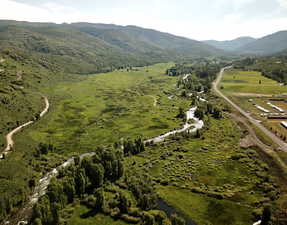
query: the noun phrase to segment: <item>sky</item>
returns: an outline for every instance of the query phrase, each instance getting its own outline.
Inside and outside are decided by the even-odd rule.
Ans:
[[[1,0],[0,13],[0,19],[18,20],[22,21],[39,22],[69,23],[76,22],[109,23],[121,25],[135,25],[147,28],[150,28],[165,32],[198,40],[207,40],[211,39],[220,40],[230,40],[242,36],[251,36],[257,38],[282,30],[287,30],[287,0]]]

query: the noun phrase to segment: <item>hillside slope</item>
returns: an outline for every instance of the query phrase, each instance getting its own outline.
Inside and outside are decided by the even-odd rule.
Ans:
[[[34,23],[0,20],[0,114],[2,121],[0,124],[0,147],[5,144],[4,135],[19,124],[32,119],[39,111],[43,107],[41,96],[45,88],[52,86],[58,82],[71,79],[80,79],[82,77],[72,78],[70,74],[90,74],[109,71],[119,67],[134,66],[142,66],[161,62],[174,61],[182,57],[198,57],[214,55],[223,53],[221,51],[200,42],[152,30],[131,26],[126,27],[113,25],[80,23],[72,24]]]
[[[82,23],[68,24],[35,23],[11,21],[2,21],[0,23],[0,50],[6,54],[15,53],[42,65],[47,68],[54,70],[61,70],[71,73],[91,73],[108,71],[114,68],[127,65],[142,66],[144,65],[175,60],[181,57],[200,57],[216,55],[223,55],[222,51],[201,42],[153,30],[132,26],[124,26]]]
[[[206,44],[201,42],[161,32],[155,30],[142,28],[135,26],[123,26],[100,24],[76,23],[70,26],[75,27],[81,31],[90,34],[106,41],[110,43],[121,47],[126,50],[133,50],[144,51],[154,49],[160,49],[166,51],[170,54],[172,53],[188,55],[189,56],[206,56],[222,54],[222,52],[217,49]]]
[[[243,46],[250,43],[255,41],[257,39],[250,37],[239,37],[239,38],[232,40],[223,41],[209,40],[203,42],[206,43],[219,49],[221,49],[227,51],[234,51]]]
[[[281,31],[268,35],[255,41],[243,46],[237,50],[244,53],[261,54],[267,55],[272,54],[283,51],[285,49],[287,49],[287,31]]]

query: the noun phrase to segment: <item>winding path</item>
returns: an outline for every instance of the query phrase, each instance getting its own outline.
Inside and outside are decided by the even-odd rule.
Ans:
[[[31,120],[21,125],[14,129],[6,135],[6,147],[0,155],[0,160],[1,158],[3,159],[12,149],[14,145],[13,136],[15,134],[25,127],[35,122],[35,120]],[[40,112],[40,117],[42,117],[48,112],[50,105],[48,100],[47,97],[43,96],[45,103],[45,107],[41,113]]]
[[[287,144],[274,134],[266,128],[257,120],[253,118],[238,105],[236,104],[221,92],[218,88],[218,86],[221,80],[226,69],[228,69],[233,68],[230,66],[228,67],[222,68],[216,80],[213,84],[213,88],[216,93],[231,105],[241,114],[249,120],[252,124],[258,128],[266,135],[275,143],[279,146],[282,151],[287,152]]]

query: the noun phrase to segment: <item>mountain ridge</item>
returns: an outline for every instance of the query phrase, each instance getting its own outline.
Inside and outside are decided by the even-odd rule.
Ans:
[[[213,46],[220,49],[227,51],[235,51],[239,48],[245,45],[254,41],[256,41],[256,39],[252,37],[247,36],[243,36],[235,39],[222,41],[213,40],[209,40],[203,41],[203,42]]]
[[[287,48],[287,30],[283,30],[265,36],[256,40],[256,41],[250,43],[245,45],[238,49],[240,52],[245,53],[256,54],[267,55],[277,53],[283,51]]]
[[[19,54],[24,54],[26,58],[31,58],[36,62],[40,60],[45,62],[50,69],[57,68],[70,73],[93,73],[109,71],[113,69],[124,65],[141,66],[162,62],[174,61],[179,58],[186,57],[203,57],[217,55],[224,55],[223,51],[215,48],[202,42],[150,29],[143,28],[131,25],[127,26],[123,26],[111,24],[76,23],[68,24],[40,23],[0,20],[0,49]]]

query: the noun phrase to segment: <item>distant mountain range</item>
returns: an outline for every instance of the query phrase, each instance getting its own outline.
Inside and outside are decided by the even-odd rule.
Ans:
[[[248,37],[241,37],[234,40],[226,41],[217,41],[211,40],[202,42],[157,31],[134,26],[122,26],[110,24],[77,23],[67,24],[41,23],[22,22],[16,21],[0,20],[0,54],[7,55],[26,62],[40,65],[51,70],[62,71],[72,73],[89,73],[104,72],[119,67],[127,65],[136,66],[142,66],[161,62],[178,61],[185,58],[198,57],[219,56],[231,54],[245,54],[268,55],[284,51],[287,47],[287,31],[281,31],[259,39]]]
[[[240,37],[238,38],[233,40],[221,41],[211,40],[203,41],[203,42],[215,47],[219,49],[221,49],[227,51],[235,51],[241,47],[252,42],[256,41],[256,39],[251,37]]]
[[[212,40],[204,41],[204,43],[206,43],[217,48],[227,51],[230,51],[242,54],[265,55],[270,55],[282,52],[287,51],[287,31],[281,31],[265,36],[261,38],[257,39],[250,37],[241,37],[233,40],[227,41],[216,41]]]
[[[224,55],[223,51],[202,42],[157,31],[133,26],[122,26],[107,24],[77,23],[69,24],[36,23],[0,20],[0,51],[38,63],[45,67],[57,70],[74,73],[87,73],[102,72],[125,65],[139,66],[161,62],[174,61],[177,59],[185,57],[202,57],[218,55]]]

